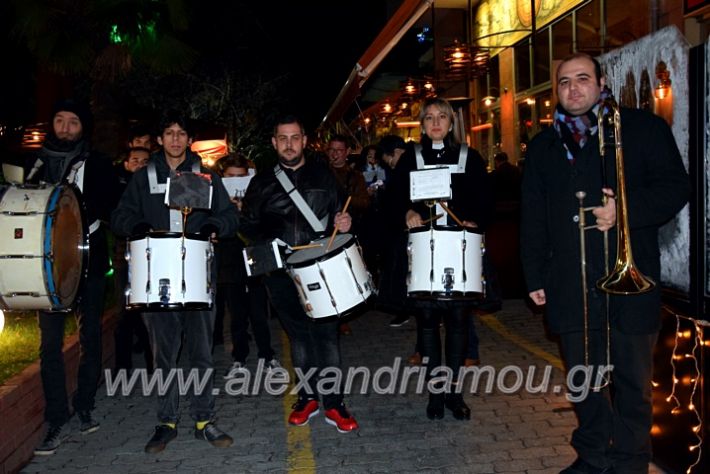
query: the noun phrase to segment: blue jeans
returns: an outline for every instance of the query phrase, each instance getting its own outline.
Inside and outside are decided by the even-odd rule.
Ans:
[[[147,328],[153,353],[153,363],[156,371],[161,370],[164,378],[168,377],[170,370],[176,368],[183,335],[189,361],[189,369],[197,369],[201,380],[208,369],[213,369],[212,344],[214,321],[214,311],[150,312],[142,313]],[[200,393],[195,393],[194,387],[190,387],[190,416],[196,421],[210,421],[214,415],[213,375],[211,376]],[[179,388],[174,379],[166,393],[158,396],[158,411],[157,415],[159,423],[179,423]]]
[[[341,361],[337,327],[339,320],[335,317],[313,320],[308,317],[301,306],[296,288],[290,277],[283,272],[279,272],[264,277],[264,282],[269,291],[269,296],[283,327],[289,337],[293,366],[300,369],[305,375],[311,367],[316,369],[316,374],[307,381],[313,393],[309,394],[305,388],[299,389],[299,398],[318,399],[319,394],[315,393],[318,379],[316,375],[323,369],[327,367],[335,367],[340,368]],[[321,394],[323,403],[326,409],[334,408],[340,405],[343,399],[342,387],[338,387],[335,393]]]
[[[106,248],[105,233],[100,230],[91,235],[90,244],[92,252],[88,270],[88,275],[81,293],[82,297],[76,313],[80,347],[80,356],[77,385],[77,391],[72,400],[72,405],[75,411],[88,411],[94,408],[96,393],[102,366],[102,338],[101,321],[103,312],[106,281],[105,276],[106,268],[105,253],[100,252]],[[64,339],[64,326],[66,313],[38,311],[38,317],[40,332],[40,370],[45,400],[45,421],[52,425],[62,425],[69,419],[69,414],[64,361],[62,350]]]

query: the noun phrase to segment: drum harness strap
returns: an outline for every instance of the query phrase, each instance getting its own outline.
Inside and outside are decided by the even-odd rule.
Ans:
[[[464,173],[466,168],[468,152],[468,147],[466,143],[462,143],[460,148],[458,164],[442,165],[449,168],[450,172],[453,174]],[[440,165],[426,165],[422,153],[422,146],[418,143],[414,145],[415,156],[418,170],[429,168],[437,167]],[[437,224],[446,225],[448,221],[448,216],[444,212],[444,215],[436,221]],[[443,210],[439,204],[436,204],[436,209],[435,214],[442,214]]]
[[[294,204],[313,229],[316,232],[320,233],[324,231],[328,216],[326,216],[321,220],[318,219],[313,211],[308,205],[300,193],[293,184],[281,167],[277,164],[274,169],[275,176]]]
[[[75,185],[83,192],[84,169],[84,165],[86,161],[86,157],[77,161],[69,168],[69,172],[66,178],[67,182]],[[26,180],[30,180],[44,164],[43,160],[38,158],[34,164],[33,167],[28,174]],[[97,219],[89,225],[89,234],[92,234],[100,228],[101,220]],[[70,158],[67,162],[61,176],[66,174],[68,162],[75,158]],[[53,153],[49,152],[47,153],[51,154]]]
[[[149,190],[150,194],[165,194],[166,190],[166,183],[158,183],[157,176],[156,166],[154,161],[150,161],[147,166],[147,170],[149,185]],[[173,232],[183,232],[183,215],[179,209],[169,209],[170,231]],[[192,173],[200,173],[200,163],[196,161],[192,166]]]

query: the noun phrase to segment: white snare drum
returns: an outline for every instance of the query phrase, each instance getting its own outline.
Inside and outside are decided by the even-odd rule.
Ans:
[[[88,267],[88,229],[79,190],[71,185],[10,185],[0,189],[0,293],[0,304],[4,310],[30,310],[69,311],[76,301]]]
[[[408,295],[415,298],[460,299],[477,298],[481,296],[484,290],[484,283],[482,273],[482,257],[484,250],[482,235],[472,230],[464,230],[459,227],[435,226],[431,228],[418,228],[410,230],[407,250],[409,263],[407,282]]]
[[[366,300],[371,295],[373,287],[371,277],[364,264],[356,239],[351,234],[338,234],[335,238],[330,250],[326,252],[328,238],[316,240],[312,244],[320,244],[320,247],[299,250],[287,259],[287,270],[296,285],[304,309],[308,316],[315,319],[343,314]]]
[[[152,232],[147,234],[133,237],[129,241],[126,257],[128,264],[128,286],[125,292],[127,309],[167,310],[178,309],[209,309],[213,300],[211,280],[211,267],[213,259],[213,246],[207,237],[194,234],[182,234],[175,232]]]

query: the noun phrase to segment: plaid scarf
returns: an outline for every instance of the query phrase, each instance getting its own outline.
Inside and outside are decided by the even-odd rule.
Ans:
[[[582,115],[578,116],[569,116],[559,103],[555,109],[553,126],[562,140],[566,150],[568,159],[573,163],[576,157],[587,142],[590,137],[597,133],[598,124],[597,119],[597,112],[601,103],[605,100],[613,97],[610,89],[605,86],[601,91],[599,100],[589,111]]]

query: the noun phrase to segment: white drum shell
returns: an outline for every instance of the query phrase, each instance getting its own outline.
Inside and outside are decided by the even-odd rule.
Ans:
[[[289,265],[290,258],[287,262],[288,272],[296,284],[301,302],[307,315],[311,318],[316,319],[341,315],[367,300],[372,292],[372,284],[371,277],[364,264],[359,247],[355,239],[344,234],[338,237],[349,237],[350,241],[333,253],[325,255],[309,264]],[[326,246],[328,239],[321,239],[313,243],[320,243]]]
[[[0,214],[0,239],[3,255],[23,255],[27,258],[0,258],[0,290],[7,305],[12,309],[35,308],[39,305],[45,309],[51,309],[51,303],[45,286],[43,266],[43,249],[45,212],[48,199],[54,188],[34,189],[23,189],[11,187],[6,190],[0,205],[0,212],[37,212],[37,215],[12,215]],[[36,292],[38,296],[21,295],[8,296],[19,289],[19,285],[24,292]],[[22,228],[26,238],[15,239],[14,228]]]
[[[195,306],[196,309],[209,307],[212,303],[212,291],[210,283],[210,275],[213,252],[211,243],[206,240],[196,240],[179,236],[171,237],[148,237],[130,241],[127,257],[129,270],[129,281],[126,296],[127,308],[143,308],[147,306],[171,308],[176,307]],[[169,299],[161,301],[161,279],[169,284]],[[184,245],[184,266],[182,257]]]
[[[51,239],[52,228],[45,228],[48,224],[48,209],[50,201],[55,196],[57,201],[52,204],[54,212],[51,225],[57,225],[58,214],[63,198],[76,203],[77,211],[81,214],[81,204],[77,202],[78,197],[62,186],[56,185],[40,187],[9,185],[1,195],[0,206],[0,291],[3,309],[11,311],[20,310],[68,311],[74,302],[79,283],[74,279],[75,285],[56,287],[64,283],[53,279],[55,251],[54,243]],[[84,229],[74,229],[78,233],[66,238],[79,238],[85,242],[77,242],[79,248],[75,250],[79,259],[75,262],[78,267],[77,274],[81,274],[88,245],[87,236],[83,236]],[[49,238],[49,247],[45,253],[45,242]],[[82,217],[76,216],[80,226]]]
[[[482,261],[483,247],[483,239],[481,234],[459,229],[455,230],[441,230],[436,228],[425,231],[410,232],[408,243],[409,270],[407,280],[407,290],[410,296],[435,296],[455,298],[483,293]],[[446,273],[450,273],[451,283],[447,290]]]

